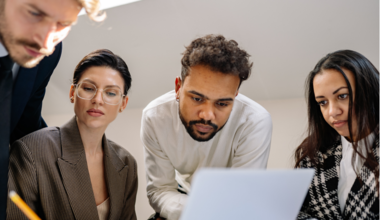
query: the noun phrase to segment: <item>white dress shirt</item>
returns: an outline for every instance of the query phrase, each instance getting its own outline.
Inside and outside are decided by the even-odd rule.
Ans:
[[[151,102],[143,111],[141,130],[141,139],[145,149],[145,161],[147,176],[147,194],[151,205],[161,216],[171,220],[178,220],[188,196],[177,192],[179,183],[189,194],[191,181],[196,170],[202,167],[222,167],[266,169],[270,148],[272,133],[272,122],[270,114],[259,104],[241,94],[236,97],[234,103],[232,111],[226,124],[212,139],[206,142],[195,141],[187,132],[179,117],[178,110],[179,106],[175,99],[175,92],[171,91]]]
[[[15,62],[12,69],[13,76],[13,80],[14,82],[18,73],[19,69],[20,66]],[[0,43],[0,58],[3,57],[7,56],[9,54],[8,52],[1,42]]]
[[[338,198],[341,210],[343,213],[346,202],[349,193],[357,177],[352,164],[352,159],[354,150],[352,146],[352,143],[347,140],[344,136],[341,136],[342,152],[342,158],[340,164],[340,175],[338,183]],[[355,169],[359,172],[363,165],[365,161],[357,153],[354,163]],[[358,148],[361,153],[365,156],[367,155],[364,138],[358,142]],[[374,132],[367,136],[368,144],[373,145],[375,138]]]

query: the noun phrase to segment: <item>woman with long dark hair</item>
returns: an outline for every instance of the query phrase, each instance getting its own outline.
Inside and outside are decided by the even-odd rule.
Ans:
[[[349,50],[341,50],[329,54],[320,60],[306,79],[306,94],[308,106],[308,135],[296,150],[295,154],[296,168],[315,168],[315,175],[297,219],[379,219],[379,174],[380,168],[379,163],[380,159],[379,152],[379,72],[369,60],[359,53]]]

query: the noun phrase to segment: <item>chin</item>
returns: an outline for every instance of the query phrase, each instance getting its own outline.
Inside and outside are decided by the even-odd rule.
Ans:
[[[105,122],[104,124],[103,121],[95,119],[90,119],[86,118],[88,119],[84,119],[82,123],[85,124],[86,127],[94,129],[99,128],[105,126]]]
[[[31,59],[26,59],[19,62],[16,58],[16,62],[21,66],[25,68],[32,68],[38,65],[40,61],[45,57],[43,55],[32,59],[30,58]]]

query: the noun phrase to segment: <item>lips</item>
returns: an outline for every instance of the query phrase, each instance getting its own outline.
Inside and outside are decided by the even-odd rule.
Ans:
[[[332,124],[335,126],[333,127],[339,128],[345,125],[347,122],[346,120],[340,120],[336,121],[332,122]]]
[[[26,50],[31,56],[36,57],[42,56],[42,54],[31,49],[29,49],[26,45],[25,48]]]
[[[198,131],[202,133],[207,133],[211,131],[212,129],[213,131],[213,127],[206,125],[197,124],[195,125],[197,130]]]
[[[103,115],[104,115],[104,113],[98,109],[91,108],[93,109],[90,109],[86,112],[91,116],[95,117],[99,117]]]

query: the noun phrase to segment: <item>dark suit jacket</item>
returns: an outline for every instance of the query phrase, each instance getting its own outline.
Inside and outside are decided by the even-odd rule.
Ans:
[[[338,185],[340,165],[342,157],[342,147],[341,142],[339,139],[336,144],[325,153],[318,152],[318,159],[321,166],[316,167],[310,162],[309,157],[300,162],[300,168],[315,168],[315,175],[308,192],[301,210],[298,217],[301,220],[305,219],[336,220],[350,220],[359,219],[366,220],[379,219],[379,195],[376,188],[375,176],[373,172],[364,164],[359,173],[363,185],[357,177],[347,198],[345,207],[343,212],[341,212],[338,197]],[[380,163],[379,146],[379,140],[377,139],[375,144],[372,148],[376,159]]]
[[[42,103],[45,93],[45,89],[53,72],[57,65],[61,56],[62,48],[62,43],[59,43],[56,47],[52,55],[43,59],[36,67],[29,69],[20,67],[18,74],[13,86],[11,113],[11,132],[10,142],[11,144],[18,139],[30,133],[45,127],[47,126],[41,115]]]
[[[84,149],[75,117],[62,127],[53,127],[45,128],[30,134],[15,142],[11,148],[8,190],[15,190],[21,197],[42,219],[54,220],[70,220],[74,219],[83,220],[99,220]],[[110,220],[127,219],[136,220],[135,203],[138,184],[136,161],[129,152],[108,139],[104,135],[102,141],[104,156],[105,175],[110,201]],[[27,219],[24,215],[12,201],[8,198],[7,209],[7,219]]]

